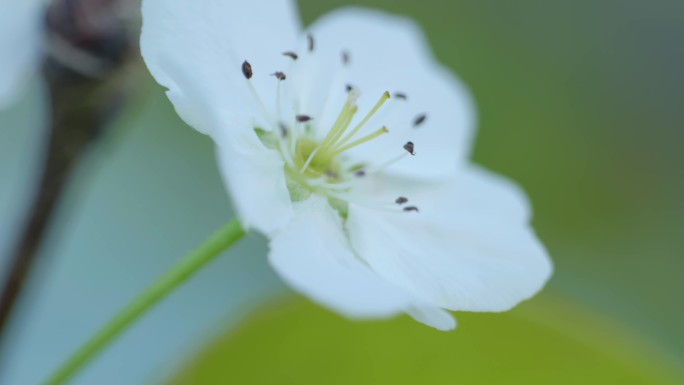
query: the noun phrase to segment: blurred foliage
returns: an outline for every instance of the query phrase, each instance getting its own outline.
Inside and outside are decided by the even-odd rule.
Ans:
[[[460,329],[450,333],[438,332],[405,317],[389,321],[353,323],[302,300],[283,303],[248,320],[241,328],[220,338],[171,384],[175,385],[262,384],[302,385],[307,384],[345,385],[352,384],[438,384],[453,383],[474,385],[481,384],[652,384],[682,384],[684,376],[665,364],[663,358],[604,320],[591,317],[570,303],[546,296],[506,314],[459,314]]]

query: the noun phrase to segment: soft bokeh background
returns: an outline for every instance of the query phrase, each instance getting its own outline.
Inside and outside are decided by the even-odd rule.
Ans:
[[[172,296],[113,345],[74,383],[83,384],[148,384],[183,373],[176,381],[183,384],[236,383],[413,383],[442,383],[444,379],[474,383],[581,383],[621,383],[674,383],[684,361],[684,174],[684,132],[684,3],[677,0],[523,1],[463,0],[448,2],[440,0],[377,0],[352,3],[410,16],[424,28],[438,58],[462,77],[476,98],[480,120],[474,160],[517,181],[527,191],[535,209],[534,226],[552,254],[557,271],[544,294],[507,315],[460,315],[461,327],[448,334],[434,332],[403,318],[390,322],[352,323],[299,300],[270,303],[288,291],[266,264],[264,239],[253,235]],[[164,269],[233,215],[214,163],[211,142],[182,124],[159,88],[147,76],[136,97],[138,107],[126,112],[114,131],[83,163],[53,224],[28,293],[12,326],[11,355],[0,376],[0,384],[35,384],[69,352]],[[29,193],[41,136],[41,88],[34,84],[20,103],[0,115],[0,252],[4,248]],[[328,11],[352,2],[301,0],[300,7],[306,23]]]

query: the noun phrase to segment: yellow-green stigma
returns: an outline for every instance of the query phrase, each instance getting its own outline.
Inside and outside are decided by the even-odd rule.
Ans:
[[[297,140],[294,155],[293,153],[294,168],[303,176],[307,178],[313,178],[328,177],[328,179],[336,179],[332,176],[339,175],[342,168],[339,160],[334,157],[325,156],[325,153],[321,154],[321,143],[307,137],[304,137]]]

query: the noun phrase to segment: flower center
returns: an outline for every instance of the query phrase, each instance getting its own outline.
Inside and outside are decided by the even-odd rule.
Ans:
[[[333,125],[322,140],[317,141],[306,135],[296,139],[295,152],[293,158],[295,167],[302,174],[308,177],[317,178],[325,176],[333,182],[345,179],[343,174],[349,171],[359,172],[358,166],[356,170],[345,170],[340,156],[345,152],[380,136],[388,132],[387,128],[383,127],[367,135],[354,139],[371,117],[376,113],[389,97],[389,93],[385,92],[376,104],[360,123],[350,130],[350,125],[358,109],[356,102],[358,98],[358,92],[351,90],[346,101]],[[312,130],[304,130],[309,132]]]
[[[295,170],[300,170],[301,174],[308,178],[319,178],[325,176],[329,179],[337,179],[336,176],[339,178],[343,169],[341,162],[337,157],[332,157],[321,151],[321,144],[313,139],[306,137],[298,139],[296,144],[295,151],[293,155],[294,167]]]
[[[291,199],[296,202],[306,199],[312,194],[326,196],[331,206],[337,210],[344,219],[350,202],[395,210],[417,211],[416,206],[404,206],[408,201],[402,196],[395,201],[377,204],[363,199],[359,200],[353,189],[359,178],[381,171],[409,154],[414,155],[414,144],[407,141],[397,155],[382,163],[371,165],[365,163],[353,162],[346,152],[369,142],[389,132],[384,126],[370,132],[364,129],[372,118],[391,97],[389,92],[384,92],[375,104],[357,124],[351,125],[358,111],[357,101],[360,95],[354,87],[347,86],[347,98],[335,120],[327,131],[322,133],[315,119],[307,115],[297,115],[291,120],[281,116],[280,99],[280,83],[288,78],[281,70],[272,74],[277,79],[276,102],[277,119],[272,117],[251,83],[253,72],[250,64],[244,61],[242,70],[255,99],[272,129],[255,128],[256,134],[265,146],[280,153],[285,163],[284,169]],[[288,51],[282,54],[296,61],[298,57],[296,53]],[[395,93],[395,99],[405,100],[406,96],[402,93]],[[349,61],[349,54],[345,52],[342,59],[345,66]],[[312,52],[310,37],[310,47],[308,51]],[[291,121],[290,126],[284,121]]]
[[[306,115],[296,115],[294,127],[288,127],[283,123],[279,123],[279,133],[258,128],[255,131],[264,145],[280,152],[284,160],[289,192],[293,201],[303,200],[314,194],[326,196],[331,206],[337,210],[343,218],[347,215],[347,205],[355,180],[365,176],[369,171],[366,164],[350,162],[344,153],[351,149],[362,145],[388,132],[387,128],[383,127],[365,135],[361,134],[363,128],[391,96],[386,91],[359,123],[352,127],[351,123],[358,110],[356,102],[359,96],[358,91],[351,89],[348,93],[348,97],[335,121],[322,139],[316,137],[312,118]],[[413,152],[413,144],[409,142],[403,153],[395,161],[407,154]]]

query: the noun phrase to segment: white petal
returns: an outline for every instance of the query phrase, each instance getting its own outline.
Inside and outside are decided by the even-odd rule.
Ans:
[[[141,49],[143,57],[152,74],[159,83],[169,89],[169,96],[182,118],[201,132],[211,134],[218,130],[251,129],[255,127],[232,127],[230,122],[214,115],[226,110],[241,120],[263,115],[259,105],[250,90],[241,70],[242,61],[247,60],[253,65],[254,75],[252,82],[270,114],[276,107],[269,103],[275,100],[275,79],[269,75],[289,59],[280,54],[294,45],[299,32],[300,24],[294,2],[284,0],[273,1],[207,0],[199,2],[191,0],[145,0],[142,7],[143,23],[141,38]]]
[[[20,1],[0,0],[0,108],[7,106],[18,98],[24,85],[30,76],[36,72],[39,62],[43,34],[42,21],[44,2],[40,0],[24,0]]]
[[[453,330],[456,326],[456,320],[450,313],[440,308],[427,305],[422,306],[413,306],[406,310],[408,314],[417,321],[433,327],[439,330],[444,331]]]
[[[482,170],[469,168],[448,182],[441,185],[424,185],[423,192],[408,182],[403,185],[410,203],[416,205],[421,212],[388,212],[351,205],[347,225],[353,249],[379,274],[427,303],[453,310],[482,311],[503,311],[532,296],[541,289],[551,274],[552,266],[545,250],[528,224],[529,212],[523,195],[509,183]],[[400,190],[402,185],[396,181],[386,181],[377,185]],[[381,197],[388,192],[379,188],[375,196]]]
[[[234,205],[244,229],[255,228],[265,234],[269,235],[289,222],[293,215],[292,204],[287,187],[284,170],[284,162],[278,153],[263,146],[255,136],[250,133],[246,133],[241,137],[233,137],[234,145],[227,145],[225,140],[218,140],[217,155],[222,176],[232,198]]]
[[[402,146],[409,140],[416,144],[416,156],[405,159],[393,166],[390,170],[409,176],[433,177],[454,172],[457,162],[468,159],[474,128],[474,110],[469,93],[455,76],[435,60],[420,29],[409,19],[363,9],[346,9],[331,13],[317,21],[310,29],[316,41],[316,47],[307,65],[298,67],[292,75],[292,86],[302,88],[294,93],[301,94],[300,106],[303,111],[313,115],[320,130],[328,130],[335,119],[346,97],[345,85],[349,84],[360,90],[359,111],[353,126],[371,109],[385,91],[406,93],[407,100],[391,99],[363,129],[366,134],[386,125],[390,133],[350,151],[351,156],[378,164],[403,153]],[[420,127],[412,128],[413,120],[423,113],[428,117]],[[341,51],[347,51],[350,56],[349,66],[342,65]],[[315,79],[307,83],[306,78]]]
[[[169,89],[168,95],[180,116],[189,124],[201,132],[211,135],[216,143],[221,170],[243,225],[269,234],[290,220],[292,209],[283,172],[283,163],[278,155],[261,144],[253,131],[255,127],[269,129],[270,119],[274,106],[262,108],[250,89],[241,69],[243,60],[249,60],[254,70],[253,84],[263,103],[275,100],[275,79],[267,74],[278,68],[276,64],[289,60],[280,53],[293,45],[299,32],[299,22],[294,3],[290,1],[265,1],[210,0],[199,2],[188,0],[145,0],[142,7],[143,21],[141,48],[146,64],[157,81]]]
[[[296,215],[292,222],[271,239],[269,259],[276,271],[295,289],[323,305],[350,317],[386,317],[396,314],[408,306],[408,298],[399,289],[381,279],[353,254],[344,235],[338,214],[330,207],[325,199],[313,195],[310,199],[296,204]]]

